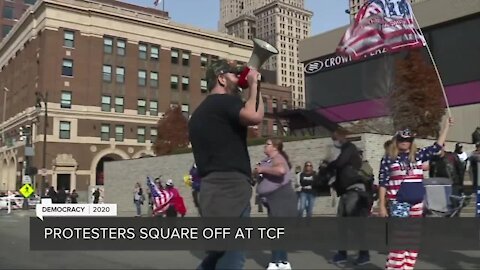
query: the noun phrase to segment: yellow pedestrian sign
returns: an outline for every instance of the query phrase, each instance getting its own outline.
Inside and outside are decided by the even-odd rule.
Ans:
[[[24,184],[20,189],[19,191],[23,196],[27,198],[28,197],[29,197],[34,191],[33,187],[29,184]]]

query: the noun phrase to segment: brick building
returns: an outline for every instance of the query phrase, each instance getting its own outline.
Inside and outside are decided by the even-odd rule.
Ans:
[[[0,37],[0,43],[3,38],[7,36],[15,24],[18,20],[25,12],[31,5],[35,4],[36,0],[2,0],[0,3],[0,8],[1,12],[0,19],[0,30],[1,28]]]
[[[3,138],[0,150],[0,190],[14,190],[20,187],[25,158],[25,141],[20,140],[20,127],[30,126],[35,154],[32,158],[32,165],[41,169],[44,161],[47,184],[56,187],[86,192],[90,186],[103,185],[103,165],[105,161],[136,158],[153,154],[152,145],[157,135],[156,125],[158,120],[170,106],[180,106],[185,114],[190,114],[206,96],[205,65],[217,58],[228,58],[246,63],[254,46],[251,42],[223,34],[206,31],[172,22],[166,12],[109,0],[45,0],[38,2],[20,18],[8,36],[0,44],[0,80],[3,120],[0,126]],[[264,84],[264,94],[268,104],[291,104],[289,88]],[[43,157],[45,102],[47,107],[45,162]],[[274,119],[264,123],[274,128]],[[34,179],[37,186],[41,178],[38,174]]]

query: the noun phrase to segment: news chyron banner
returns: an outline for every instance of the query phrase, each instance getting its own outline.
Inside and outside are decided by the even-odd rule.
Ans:
[[[46,203],[42,198],[42,204],[36,204],[36,214],[38,218],[42,220],[46,217],[96,217],[117,216],[117,204],[56,204]]]
[[[480,219],[476,218],[339,218],[333,217],[291,218],[270,218],[266,217],[244,218],[211,218],[189,217],[180,218],[152,217],[118,217],[116,204],[47,204],[43,204],[37,206],[37,217],[30,218],[30,250],[269,250],[273,249],[294,250],[410,250],[480,250]]]

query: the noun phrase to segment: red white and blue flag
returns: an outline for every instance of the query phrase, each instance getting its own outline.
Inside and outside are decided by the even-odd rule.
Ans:
[[[147,177],[147,185],[150,189],[153,203],[152,205],[153,215],[158,215],[164,213],[168,208],[172,199],[174,194],[167,190],[158,188],[158,187],[150,177]]]
[[[359,59],[377,51],[390,52],[395,52],[403,49],[421,47],[426,45],[425,37],[416,28],[412,8],[408,0],[368,0],[360,9],[353,23],[347,30],[340,42],[337,48],[337,53],[350,56],[354,60]]]

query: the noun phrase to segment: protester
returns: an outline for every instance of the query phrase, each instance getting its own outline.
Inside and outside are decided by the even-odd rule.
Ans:
[[[93,193],[92,195],[94,198],[93,202],[94,204],[98,204],[99,202],[100,195],[100,191],[98,187]]]
[[[459,196],[463,193],[463,186],[464,174],[463,165],[458,155],[454,153],[445,151],[444,146],[441,150],[439,155],[432,158],[430,162],[429,177],[436,177],[447,178],[452,180],[452,194]]]
[[[166,212],[166,216],[169,217],[177,217],[179,213],[181,217],[185,217],[187,210],[184,201],[183,197],[180,194],[178,190],[174,186],[173,181],[172,179],[168,179],[166,183],[166,190],[170,192],[172,195],[172,197],[170,205]]]
[[[359,152],[356,146],[347,139],[347,131],[342,128],[338,128],[332,135],[332,139],[335,146],[340,149],[340,155],[333,161],[328,164],[327,171],[336,171],[336,179],[333,185],[337,194],[340,198],[337,214],[338,217],[366,217],[370,215],[369,198],[365,184],[359,172],[362,165],[362,160]],[[347,261],[347,251],[343,250],[339,250],[330,262],[342,268]],[[367,264],[370,260],[369,251],[363,250],[358,252],[358,256],[353,263],[356,265],[362,265]]]
[[[423,185],[423,174],[422,163],[431,159],[440,152],[447,136],[449,127],[453,122],[451,118],[448,118],[440,133],[439,137],[434,145],[420,149],[418,149],[414,143],[415,135],[408,129],[403,130],[398,132],[394,138],[388,154],[382,158],[379,176],[380,183],[379,198],[379,209],[381,217],[422,217],[423,211],[423,202],[425,193],[425,189]],[[413,269],[415,265],[418,255],[418,251],[408,250],[398,250],[389,252],[386,267],[388,269]]]
[[[298,213],[299,217],[303,217],[303,213],[306,212],[306,217],[311,217],[313,213],[313,210],[315,202],[315,195],[316,197],[315,191],[313,188],[314,180],[316,173],[313,169],[313,164],[309,161],[304,164],[303,172],[300,173],[299,177],[299,181],[301,189],[299,196]]]
[[[480,143],[480,127],[477,127],[473,133],[472,134],[472,143],[476,145]]]
[[[477,190],[479,184],[479,170],[478,166],[480,162],[480,142],[476,142],[476,150],[471,153],[469,158],[470,166],[470,173],[473,185],[472,184],[474,192]]]
[[[291,166],[288,155],[284,152],[282,139],[268,139],[264,147],[264,153],[268,156],[259,163],[255,168],[254,173],[258,175],[263,179],[257,187],[257,192],[265,203],[269,217],[295,217],[297,214],[297,197],[292,187],[291,182],[293,176],[290,172]],[[283,250],[272,250],[271,261],[266,270],[283,269],[292,269],[288,259],[287,252]]]
[[[57,195],[57,203],[63,204],[66,203],[67,199],[67,194],[64,188],[62,187],[58,190]]]
[[[250,203],[253,182],[251,174],[252,170],[246,141],[247,135],[247,127],[262,123],[264,112],[263,98],[259,98],[258,105],[256,101],[259,73],[253,69],[249,71],[247,78],[249,89],[245,90],[249,95],[244,104],[238,88],[237,63],[218,60],[207,68],[206,75],[208,89],[210,93],[194,111],[189,122],[189,135],[196,164],[202,181],[199,200],[202,217],[249,217],[251,208]],[[244,251],[210,251],[197,269],[243,269],[245,258]]]
[[[192,196],[194,203],[195,206],[199,212],[200,213],[201,213],[200,210],[198,197],[200,190],[201,177],[199,176],[198,169],[195,163],[194,163],[191,168],[189,173],[191,180]]]
[[[52,203],[57,203],[57,192],[56,192],[54,187],[52,186],[51,185],[47,192],[47,197],[49,197],[51,199]]]
[[[143,190],[140,184],[140,183],[137,182],[135,185],[133,193],[133,201],[136,207],[136,217],[140,217],[141,215],[141,207],[143,204],[145,197]]]
[[[77,192],[76,193],[76,189],[73,189],[72,193],[70,195],[70,201],[73,205],[74,204],[78,203],[78,196],[79,196]]]
[[[463,145],[460,143],[456,143],[455,147],[455,151],[454,152],[458,155],[459,159],[462,164],[463,168],[463,173],[465,172],[468,159],[468,155],[467,153],[463,151]]]

